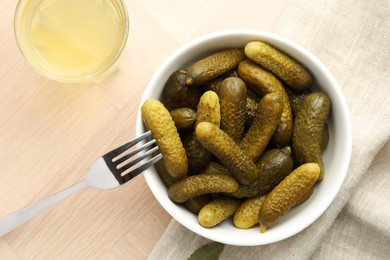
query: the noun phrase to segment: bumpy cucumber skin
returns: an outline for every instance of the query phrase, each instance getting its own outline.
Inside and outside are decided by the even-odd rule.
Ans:
[[[180,178],[186,176],[188,169],[188,159],[186,153],[174,122],[169,112],[161,102],[155,99],[150,98],[144,102],[141,108],[141,112],[144,124],[149,129],[150,129],[163,156],[164,165],[171,176],[175,178]]]
[[[190,198],[182,204],[188,209],[188,210],[195,214],[198,214],[201,208],[211,199],[209,194],[205,194],[197,197]],[[155,167],[160,177],[164,183],[168,188],[178,181],[178,179],[172,177],[167,171],[162,160],[159,160],[159,161],[155,163]],[[154,155],[158,155],[157,151]]]
[[[303,203],[308,200],[311,196],[314,190],[314,186],[315,188],[314,184],[312,187],[301,196],[295,204],[294,206],[297,206]]]
[[[255,196],[247,199],[243,202],[242,202],[240,206],[236,211],[233,218],[233,224],[238,228],[243,229],[247,229],[257,224],[258,223],[259,213],[262,203],[264,202],[265,196],[261,195],[262,196]]]
[[[278,147],[283,147],[289,144],[291,139],[292,132],[293,126],[293,118],[291,108],[289,101],[288,96],[282,84],[273,74],[262,68],[252,61],[247,59],[241,62],[238,67],[238,74],[241,79],[246,83],[247,87],[250,87],[254,92],[260,96],[263,96],[269,93],[278,93],[282,96],[283,109],[279,125],[274,134],[273,139],[275,143]]]
[[[300,109],[301,106],[305,97],[311,93],[309,89],[304,91],[300,93],[297,93],[287,88],[286,87],[286,91],[288,95],[294,118],[297,114]],[[323,134],[321,146],[321,150],[324,151],[327,147],[329,140],[329,131],[328,126],[329,125],[325,124]]]
[[[230,77],[225,79],[222,83],[218,93],[220,103],[221,117],[221,129],[231,136],[234,141],[238,143],[241,139],[243,135],[246,117],[246,103],[247,99],[246,88],[245,83],[240,79],[236,77]]]
[[[309,94],[311,93],[310,90],[311,89],[304,90],[306,91],[300,92],[298,93],[288,88],[285,88],[286,91],[288,96],[292,111],[294,118],[299,110],[304,98]]]
[[[235,48],[221,51],[208,56],[196,62],[188,68],[186,80],[186,84],[190,86],[198,86],[216,78],[238,66],[239,62],[246,58],[243,48]]]
[[[249,129],[245,135],[242,139],[239,144],[240,148],[246,152],[246,153],[254,162],[258,160],[278,126],[279,125],[283,106],[281,97],[279,93],[271,93],[264,96],[259,102],[255,117]]]
[[[195,214],[198,214],[200,210],[206,203],[210,201],[211,198],[209,194],[205,194],[200,196],[190,198],[182,204],[190,211]],[[164,183],[168,188],[178,181],[178,179],[173,178],[167,171],[162,160],[160,160],[154,164],[158,173],[160,177]],[[157,151],[154,155],[158,155]]]
[[[211,174],[222,174],[231,175],[227,168],[219,163],[213,161],[209,161],[202,171],[202,173]]]
[[[252,123],[254,118],[256,114],[257,109],[260,98],[256,98],[251,96],[247,96],[246,107],[246,117],[245,126],[249,128]]]
[[[325,123],[323,132],[322,137],[321,145],[321,149],[322,153],[327,147],[329,142],[329,130],[328,125],[329,124]]]
[[[229,195],[238,198],[244,198],[251,197],[259,195],[263,195],[269,192],[293,170],[293,161],[291,157],[291,150],[288,146],[281,149],[271,149],[266,151],[260,158],[256,163],[256,165],[259,171],[259,175],[257,180],[256,185],[252,186],[240,185],[239,189],[235,192],[229,194]]]
[[[266,197],[260,209],[259,218],[260,228],[261,232],[265,232],[268,226],[272,225],[279,218],[286,213],[287,213],[290,208],[294,206],[301,197],[314,185],[318,178],[320,173],[320,166],[316,163],[306,163],[297,168],[292,172],[273,189]]]
[[[195,174],[199,174],[201,170],[205,167],[212,157],[212,155],[210,151],[209,151],[201,144],[196,135],[195,132],[191,132],[193,133],[188,133],[188,134],[184,140],[184,147],[186,151],[188,159],[189,167],[189,169],[188,174],[191,175]]]
[[[232,177],[227,175],[221,174],[201,174],[197,175],[189,176],[174,183],[168,190],[168,194],[171,199],[176,202],[181,203],[186,201],[191,198],[206,194],[213,193],[219,193],[223,192],[227,193],[236,191],[239,185],[237,181]]]
[[[199,103],[197,107],[197,116],[195,126],[201,122],[209,122],[214,124],[219,128],[221,120],[220,108],[220,104],[218,95],[212,91],[206,91],[201,97]],[[206,165],[213,155],[201,144],[195,134],[194,132],[189,140],[190,141],[185,140],[185,147],[189,163],[189,168],[190,174],[197,173]]]
[[[324,129],[329,113],[331,106],[331,102],[325,93],[319,92],[314,92],[305,97],[295,119],[294,126],[293,139],[292,137],[294,155],[299,164],[310,162],[318,163],[321,169],[319,180],[324,179],[324,166],[322,158],[322,150],[324,135]]]
[[[256,162],[256,166],[258,167],[260,174],[259,174],[257,186],[259,187],[259,194],[265,194],[269,192],[293,170],[293,160],[291,156],[291,147],[287,146],[281,149],[271,149],[264,153],[262,157]]]
[[[196,134],[198,138],[202,145],[218,158],[228,169],[232,174],[241,184],[245,185],[249,185],[257,179],[258,174],[258,170],[255,164],[238,145],[234,141],[230,136],[213,124],[206,122],[201,122],[196,128]]]
[[[214,226],[220,223],[228,218],[234,214],[237,209],[240,205],[240,200],[228,197],[221,197],[210,201],[199,211],[198,218],[198,222],[204,227],[209,228]]]
[[[308,88],[312,83],[312,78],[309,72],[300,64],[288,56],[267,43],[259,41],[248,42],[245,48],[245,53],[249,58],[257,63],[274,74],[289,86],[293,89],[298,91],[302,91]]]
[[[210,90],[215,92],[218,93],[221,85],[223,81],[224,80],[229,77],[238,77],[237,72],[234,68],[233,70],[229,71],[218,77],[202,85],[202,87],[205,91],[209,91]]]
[[[158,160],[154,165],[157,171],[157,172],[161,179],[167,187],[169,187],[173,185],[178,179],[171,176],[167,170],[164,164],[164,161],[162,160]],[[158,151],[153,154],[153,156],[154,156],[160,153]]]
[[[197,107],[197,118],[195,126],[201,122],[209,122],[214,124],[218,127],[220,127],[221,120],[220,105],[220,101],[218,95],[213,91],[206,91],[201,97]]]

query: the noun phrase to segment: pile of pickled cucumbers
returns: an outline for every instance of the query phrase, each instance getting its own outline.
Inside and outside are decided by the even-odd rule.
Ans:
[[[210,228],[228,219],[232,220],[234,226],[241,229],[247,229],[259,225],[261,234],[276,223],[278,219],[294,207],[309,199],[315,187],[324,177],[324,166],[322,154],[328,143],[329,136],[327,122],[331,104],[329,97],[323,92],[313,90],[313,79],[309,70],[292,58],[266,42],[253,41],[240,48],[224,49],[198,59],[195,63],[172,73],[166,83],[160,100],[149,98],[142,104],[141,113],[146,128],[150,129],[164,158],[155,165],[159,175],[168,188],[168,194],[171,200],[182,205],[198,216],[199,225]]]

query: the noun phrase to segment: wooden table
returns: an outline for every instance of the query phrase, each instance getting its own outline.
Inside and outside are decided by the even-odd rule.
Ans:
[[[17,0],[2,0],[0,4],[0,192],[0,216],[8,214],[65,188],[83,179],[91,162],[101,155],[134,137],[134,127],[139,100],[148,81],[157,68],[175,49],[200,35],[223,29],[240,28],[250,28],[272,31],[290,0],[263,0],[244,1],[222,0],[192,1],[126,0],[130,18],[130,35],[124,57],[117,72],[100,84],[65,84],[46,79],[34,71],[23,58],[15,42],[13,31],[13,15]],[[171,218],[155,200],[142,176],[117,189],[108,191],[88,189],[73,195],[39,215],[29,222],[0,238],[0,259],[145,259],[161,236]]]

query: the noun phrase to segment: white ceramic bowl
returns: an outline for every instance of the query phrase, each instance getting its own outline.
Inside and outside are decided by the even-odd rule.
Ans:
[[[184,68],[201,57],[219,50],[231,47],[244,47],[247,42],[255,40],[261,40],[271,44],[297,60],[308,68],[314,77],[315,88],[325,92],[333,102],[328,122],[329,128],[329,144],[323,155],[325,166],[325,178],[316,188],[310,199],[304,203],[292,209],[264,233],[260,233],[258,225],[250,229],[246,230],[235,228],[232,222],[228,220],[212,228],[204,228],[198,224],[197,216],[178,204],[171,201],[168,196],[166,187],[159,177],[154,167],[144,172],[145,178],[153,194],[165,210],[175,219],[188,229],[206,238],[226,244],[241,246],[252,246],[273,243],[295,235],[313,223],[330,205],[341,187],[348,169],[351,155],[352,141],[351,122],[348,108],[342,92],[334,77],[318,58],[302,47],[290,40],[278,35],[266,32],[254,30],[228,30],[209,34],[194,40],[175,51],[157,70],[146,87],[141,104],[148,98],[160,98],[164,85],[171,73],[179,69]],[[145,131],[139,110],[136,127],[136,134],[140,135]]]

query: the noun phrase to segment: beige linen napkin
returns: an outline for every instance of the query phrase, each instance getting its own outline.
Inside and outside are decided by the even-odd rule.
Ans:
[[[337,79],[346,97],[352,115],[353,139],[353,147],[351,164],[343,186],[332,204],[318,220],[302,232],[286,240],[265,246],[245,247],[225,246],[219,259],[388,259],[390,252],[390,124],[390,1],[344,0],[293,0],[285,12],[274,32],[292,39],[314,53],[329,69]],[[150,255],[148,259],[186,259],[198,248],[210,241],[191,232],[177,222],[172,220],[163,236]]]

